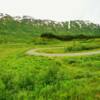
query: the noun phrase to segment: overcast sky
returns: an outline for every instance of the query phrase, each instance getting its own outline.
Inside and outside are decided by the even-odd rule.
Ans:
[[[78,20],[76,19],[85,20],[89,20],[93,22],[93,21],[97,23],[100,23],[100,0],[0,0],[0,12],[2,13],[6,13],[14,16],[19,15],[19,16],[26,15],[33,16],[35,18],[45,19],[49,19],[58,21],[73,20]]]

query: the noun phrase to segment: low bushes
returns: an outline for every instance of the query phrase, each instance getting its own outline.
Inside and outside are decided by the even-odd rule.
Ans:
[[[75,35],[58,35],[51,33],[47,33],[49,32],[41,34],[41,36],[42,38],[55,39],[66,41],[72,40],[75,39],[89,39],[96,38],[100,38],[100,36],[96,36],[90,35],[92,36],[88,35],[82,35],[84,34]]]

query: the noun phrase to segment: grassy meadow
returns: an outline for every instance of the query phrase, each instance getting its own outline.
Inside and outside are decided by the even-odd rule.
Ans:
[[[91,55],[87,56],[86,55],[82,56],[68,57],[56,57],[34,56],[36,55],[31,56],[26,54],[27,51],[33,49],[38,49],[37,52],[56,54],[79,52],[86,52],[100,50],[100,25],[98,25],[91,23],[86,24],[86,22],[78,20],[76,21],[70,21],[70,29],[69,26],[69,22],[56,23],[55,21],[43,20],[30,19],[24,18],[21,20],[14,20],[14,18],[8,15],[4,16],[4,17],[0,18],[0,100],[100,100],[100,54]],[[47,33],[57,34],[56,35],[52,35],[60,38],[60,36],[64,37],[65,35],[71,37],[69,36],[79,37],[76,39],[66,41],[62,41],[56,38],[41,38],[41,35],[46,32],[47,35]],[[93,37],[90,39],[84,39],[86,38],[81,39],[80,40],[80,36],[82,38],[82,36],[89,37]],[[81,28],[80,26],[81,23]]]
[[[29,56],[25,54],[25,52],[33,48],[40,48],[53,47],[57,47],[61,46],[67,48],[72,47],[75,43],[75,42],[71,41],[65,42],[53,40],[52,42],[48,40],[46,43],[46,39],[43,44],[39,44],[39,42],[35,44],[19,43],[14,44],[12,43],[5,44],[5,43],[0,45],[0,100],[99,100],[100,98],[100,55],[83,56],[75,57],[51,57],[33,56]],[[84,47],[90,47],[90,49],[95,49],[99,48],[100,44],[100,39],[95,39],[93,43],[92,41],[94,40],[76,40],[76,45],[75,49],[78,53],[81,50],[78,48],[76,49],[76,47],[81,46],[82,43],[86,46]]]

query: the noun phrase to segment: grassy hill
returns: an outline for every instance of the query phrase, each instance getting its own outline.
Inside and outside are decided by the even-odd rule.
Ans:
[[[58,35],[74,35],[76,36],[82,34],[80,35],[95,36],[100,36],[100,25],[99,25],[86,21],[77,20],[68,22],[69,21],[63,22],[57,22],[49,20],[44,20],[34,19],[30,17],[26,16],[21,17],[23,18],[17,17],[13,17],[9,15],[5,15],[0,18],[0,43],[5,42],[31,42],[33,38],[39,36],[43,33],[52,33]]]

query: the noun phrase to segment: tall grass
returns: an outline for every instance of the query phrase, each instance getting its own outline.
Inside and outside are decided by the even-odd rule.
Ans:
[[[32,47],[32,45],[27,45],[23,44],[17,45],[3,45],[3,43],[0,47],[1,55],[2,53],[3,59],[0,55],[0,99],[3,100],[50,100],[77,100],[94,100],[99,99],[100,87],[99,82],[100,84],[100,66],[99,68],[100,62],[100,55],[79,57],[72,57],[52,58],[44,57],[28,56],[23,53]]]

